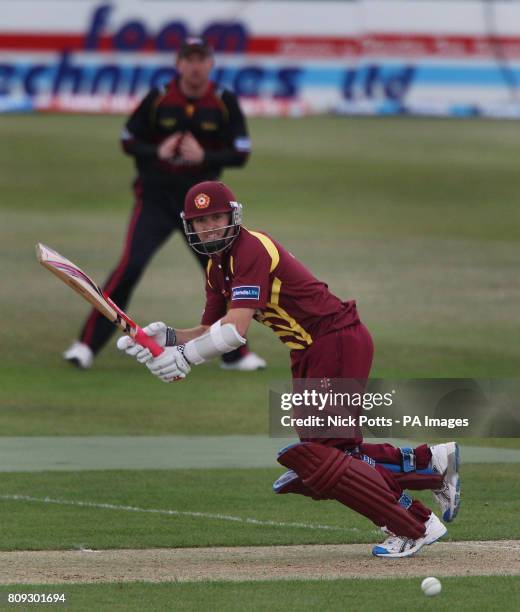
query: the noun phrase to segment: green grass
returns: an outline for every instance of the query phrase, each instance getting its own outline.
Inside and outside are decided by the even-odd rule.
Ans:
[[[520,122],[315,117],[298,120],[257,119],[250,122],[255,151],[246,169],[226,172],[224,177],[245,205],[246,225],[272,233],[342,298],[356,297],[361,316],[375,336],[374,377],[519,377],[520,370],[520,285],[518,281],[520,224],[518,154]],[[0,217],[1,304],[0,435],[201,434],[266,433],[268,383],[290,377],[287,351],[265,327],[251,329],[251,346],[270,361],[267,372],[241,375],[221,372],[216,363],[195,370],[188,380],[174,386],[162,385],[109,344],[89,372],[74,371],[62,363],[60,353],[76,335],[88,308],[78,297],[37,265],[32,247],[39,240],[57,248],[101,282],[118,259],[131,206],[132,162],[119,151],[118,138],[123,117],[0,115]],[[0,500],[1,550],[225,545],[366,542],[367,546],[380,537],[370,522],[334,503],[271,494],[270,485],[281,469],[209,470],[0,473],[0,494],[229,515],[285,523],[327,524],[345,531],[318,530],[49,503]],[[443,594],[430,600],[420,594],[420,579],[256,582],[252,583],[40,585],[2,587],[2,591],[66,592],[72,610],[208,610],[377,610],[514,610],[519,597],[518,578],[443,578]],[[193,259],[178,235],[158,253],[134,295],[129,312],[140,323],[161,319],[178,326],[193,326],[203,306],[201,275]],[[447,539],[518,539],[519,474],[514,464],[463,466],[463,505]],[[482,445],[518,448],[518,440],[474,440]],[[432,496],[420,494],[430,505]]]
[[[441,595],[429,598],[424,596],[420,588],[421,578],[371,579],[349,579],[304,581],[300,580],[244,582],[236,584],[220,582],[202,583],[172,583],[152,584],[148,583],[39,585],[25,585],[21,587],[3,587],[1,593],[5,601],[8,592],[65,593],[68,603],[75,611],[106,610],[207,610],[209,605],[213,611],[237,612],[266,610],[283,612],[305,610],[322,610],[342,612],[346,610],[372,611],[379,609],[399,612],[403,610],[445,611],[450,612],[454,609],[472,612],[476,610],[502,611],[515,610],[520,594],[520,582],[518,577],[489,577],[443,578]],[[62,609],[55,604],[52,609]]]
[[[451,236],[457,240],[472,236],[486,240],[518,238],[518,224],[508,223],[519,216],[515,198],[520,182],[517,171],[516,156],[520,126],[514,122],[498,122],[414,119],[359,119],[331,117],[316,117],[297,120],[258,119],[251,122],[254,150],[251,162],[246,171],[231,171],[227,175],[244,199],[266,221],[272,211],[301,227],[303,221],[311,221],[307,229],[327,225],[327,220],[348,228],[376,233],[397,230],[401,234],[444,237]],[[127,209],[128,201],[125,192],[131,173],[131,159],[123,156],[118,145],[122,117],[62,116],[0,116],[0,133],[9,146],[4,148],[0,161],[5,169],[0,187],[6,195],[6,206],[34,211],[48,210],[63,211]],[[32,161],[30,174],[22,161],[30,154]],[[317,219],[316,210],[322,211],[323,219]]]
[[[373,523],[333,501],[318,502],[296,495],[275,496],[271,491],[271,484],[283,471],[276,469],[60,472],[0,474],[0,495],[18,495],[74,502],[88,502],[140,508],[227,515],[283,523],[279,526],[263,525],[187,515],[172,515],[31,501],[1,500],[3,524],[10,526],[0,534],[0,550],[29,549],[124,548],[263,545],[378,542],[380,535]],[[463,468],[463,502],[459,518],[450,526],[447,540],[518,539],[520,535],[517,516],[520,499],[520,478],[516,464],[471,464]],[[288,525],[289,522],[332,526],[334,530],[312,529]],[[418,492],[416,496],[432,508],[434,503],[429,492]]]
[[[373,334],[376,348],[373,375],[381,377],[517,377],[520,371],[520,332],[518,260],[520,178],[515,157],[520,128],[518,123],[318,117],[299,120],[258,119],[250,122],[255,151],[248,167],[224,174],[246,206],[246,224],[263,229],[280,239],[342,298],[356,297],[362,318]],[[122,155],[117,142],[122,117],[58,116],[10,116],[0,117],[1,206],[0,251],[3,273],[2,301],[4,353],[0,367],[1,435],[171,433],[260,433],[266,431],[266,392],[269,381],[290,377],[287,350],[267,329],[255,324],[250,335],[253,348],[269,360],[269,369],[265,374],[233,376],[221,373],[216,363],[198,370],[186,382],[172,388],[159,384],[109,344],[99,358],[93,372],[72,372],[61,360],[60,353],[77,334],[88,306],[35,263],[33,244],[45,241],[79,263],[101,283],[118,258],[131,205],[132,160]],[[128,311],[141,323],[161,319],[178,326],[194,325],[203,306],[200,271],[178,235],[159,252],[138,288]]]

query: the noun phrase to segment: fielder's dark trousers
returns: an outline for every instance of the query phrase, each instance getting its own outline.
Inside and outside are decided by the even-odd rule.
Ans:
[[[103,289],[119,307],[125,310],[136,286],[152,257],[165,241],[178,229],[186,241],[180,214],[183,208],[185,196],[191,185],[185,183],[175,186],[144,185],[140,178],[134,183],[135,203],[128,226],[122,255],[117,265],[103,285]],[[93,308],[87,318],[80,335],[80,341],[88,345],[95,354],[101,350],[115,331],[115,326]],[[204,255],[197,253],[191,249],[204,272],[208,258]],[[239,349],[224,356],[225,361],[233,361],[239,358],[242,353]]]

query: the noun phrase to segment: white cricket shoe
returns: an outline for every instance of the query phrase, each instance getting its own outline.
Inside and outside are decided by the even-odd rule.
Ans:
[[[432,455],[431,464],[431,468],[435,471],[443,475],[443,483],[440,489],[432,491],[435,500],[441,508],[443,520],[447,522],[453,521],[459,511],[460,503],[460,478],[458,472],[460,464],[460,451],[457,442],[450,442],[448,443],[435,445],[430,447]]]
[[[398,558],[411,556],[418,552],[423,546],[433,544],[447,533],[447,529],[436,515],[432,513],[425,524],[426,530],[424,536],[416,540],[401,536],[397,536],[393,535],[389,537],[381,544],[375,546],[372,550],[372,555],[384,558]]]
[[[254,371],[266,368],[267,365],[265,360],[257,355],[256,353],[250,352],[245,355],[239,359],[229,363],[221,362],[220,367],[225,370],[248,371]]]
[[[92,366],[94,355],[89,346],[84,343],[76,341],[63,353],[63,358],[67,361],[81,369],[88,369]]]

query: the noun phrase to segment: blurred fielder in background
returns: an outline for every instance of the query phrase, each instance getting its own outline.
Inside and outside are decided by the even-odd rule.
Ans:
[[[195,184],[203,180],[218,178],[224,167],[241,167],[247,162],[250,151],[250,142],[245,118],[235,95],[227,90],[220,90],[208,79],[214,63],[212,50],[201,38],[188,38],[178,52],[176,67],[179,76],[162,89],[152,89],[127,121],[122,137],[122,145],[125,152],[135,158],[138,176],[134,184],[135,204],[127,232],[124,249],[119,262],[104,284],[103,289],[121,308],[125,308],[144,270],[159,247],[178,229],[183,230],[180,216],[187,191]],[[93,308],[88,316],[77,341],[73,343],[63,355],[66,360],[82,368],[90,368],[95,357],[115,330],[110,323]],[[242,345],[222,356],[222,367],[226,369],[255,370],[266,366],[265,361]],[[204,270],[209,259],[205,253],[194,252],[199,263]]]
[[[248,328],[253,318],[271,328],[291,352],[292,379],[368,379],[372,363],[373,347],[371,336],[359,319],[355,301],[344,302],[335,296],[281,245],[266,234],[241,227],[242,206],[223,182],[207,181],[192,187],[187,194],[182,217],[187,240],[196,253],[210,256],[206,274],[206,304],[200,325],[190,329],[174,329],[159,321],[150,324],[143,330],[166,350],[154,359],[149,350],[137,344],[128,336],[119,339],[118,347],[145,364],[154,375],[167,383],[184,378],[191,372],[191,367],[245,345]],[[334,499],[367,517],[384,530],[389,537],[372,551],[375,556],[394,558],[413,555],[425,545],[433,544],[448,531],[439,518],[418,500],[414,500],[403,492],[403,487],[414,489],[432,489],[441,508],[443,519],[448,522],[455,518],[460,504],[459,457],[458,445],[453,442],[431,446],[424,444],[415,448],[396,448],[389,444],[365,444],[360,433],[348,438],[305,438],[281,451],[277,461],[290,469],[273,484],[277,494],[296,493],[317,499]]]

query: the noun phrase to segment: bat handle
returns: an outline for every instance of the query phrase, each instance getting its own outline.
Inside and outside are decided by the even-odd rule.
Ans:
[[[135,334],[133,334],[133,337],[137,343],[149,349],[153,356],[156,357],[163,353],[164,349],[158,344],[149,336],[138,326],[136,326]]]

